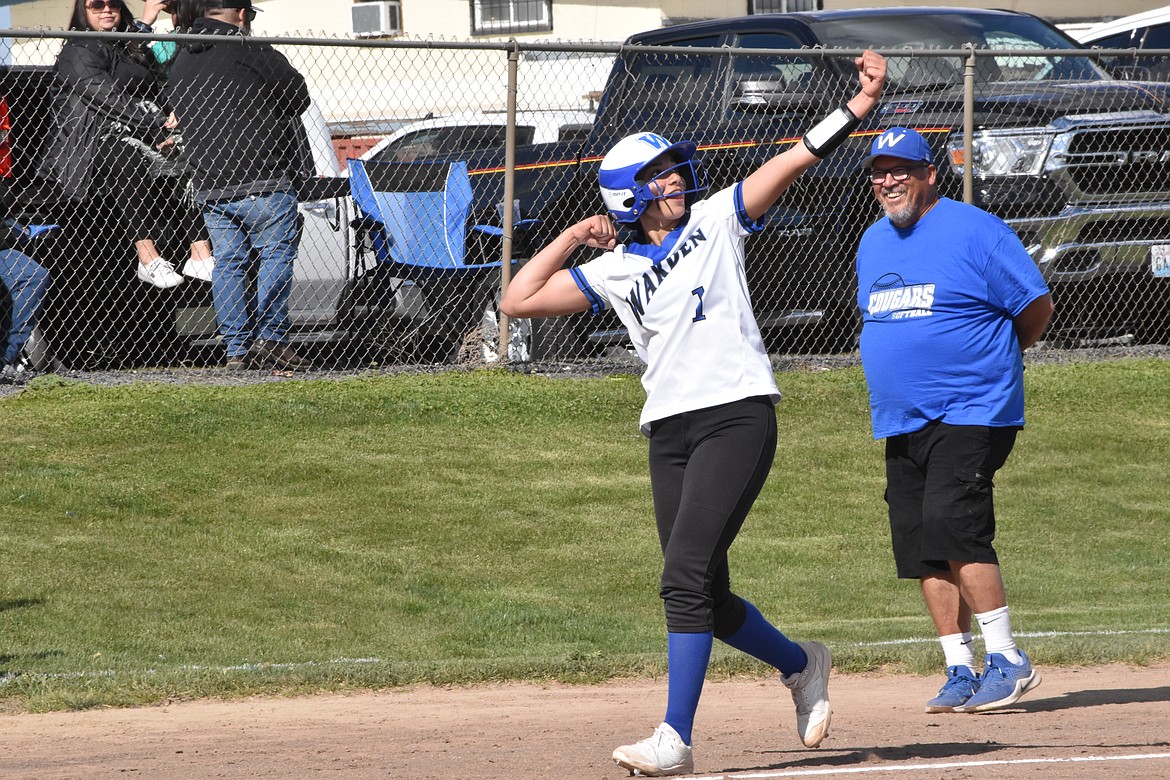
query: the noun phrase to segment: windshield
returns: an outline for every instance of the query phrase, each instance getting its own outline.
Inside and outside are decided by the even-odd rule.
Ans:
[[[1109,77],[1088,58],[1081,56],[1010,54],[979,56],[981,51],[1074,49],[1075,45],[1058,31],[1035,17],[965,12],[961,14],[900,14],[826,19],[813,23],[819,38],[828,44],[838,48],[911,49],[958,49],[969,43],[976,46],[977,79],[981,82],[1063,81],[1101,80]],[[889,64],[890,88],[913,91],[962,83],[963,59],[959,57],[891,57]]]

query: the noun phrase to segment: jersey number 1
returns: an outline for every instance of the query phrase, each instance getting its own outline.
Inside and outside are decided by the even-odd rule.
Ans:
[[[703,312],[703,297],[705,293],[705,288],[701,286],[692,290],[692,294],[698,298],[698,302],[695,311],[695,315],[692,320],[692,322],[699,322],[705,320],[705,315]]]

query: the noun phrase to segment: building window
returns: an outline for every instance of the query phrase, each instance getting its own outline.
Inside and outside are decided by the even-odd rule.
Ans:
[[[749,13],[754,14],[798,12],[823,10],[823,0],[751,0]]]
[[[552,0],[471,0],[472,26],[472,35],[494,35],[521,32],[548,31],[552,29]]]

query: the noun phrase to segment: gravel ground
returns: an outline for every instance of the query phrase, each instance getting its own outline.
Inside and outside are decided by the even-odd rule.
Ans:
[[[343,369],[318,369],[294,372],[277,370],[230,372],[222,368],[149,368],[118,370],[64,371],[54,374],[43,374],[36,380],[41,382],[54,377],[96,385],[113,386],[136,383],[187,384],[203,384],[223,386],[239,386],[258,383],[311,379],[337,379],[364,376],[437,373],[474,370],[489,365],[481,361],[458,364],[411,364]],[[1027,365],[1091,362],[1132,358],[1170,359],[1170,345],[1119,345],[1073,348],[1057,348],[1041,343],[1028,351],[1025,360]],[[572,378],[594,378],[617,374],[640,374],[643,366],[635,356],[623,350],[613,350],[606,356],[585,362],[537,362],[512,366],[508,370],[527,374]],[[772,355],[772,364],[777,371],[819,371],[860,365],[859,355],[855,352],[835,355]],[[20,385],[0,385],[0,398],[16,394],[24,388]]]

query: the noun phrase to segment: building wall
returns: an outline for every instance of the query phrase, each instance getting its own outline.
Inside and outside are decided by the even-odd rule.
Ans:
[[[14,29],[36,29],[40,28],[55,29],[64,29],[68,24],[74,3],[70,0],[33,0],[33,1],[11,5],[11,21]],[[141,10],[141,4],[131,4],[132,9]]]
[[[553,0],[553,31],[514,36],[522,40],[546,37],[562,40],[618,41],[637,31],[659,27],[665,22],[746,14],[749,0],[593,0],[578,2]],[[303,35],[350,36],[350,0],[256,0],[257,7],[263,9],[255,25],[257,31],[277,35]],[[1029,12],[1059,21],[1097,20],[1117,17],[1151,9],[1158,4],[1149,0],[963,0],[959,2],[940,1],[933,4],[962,7],[1004,8]],[[401,0],[404,34],[408,37],[430,37],[461,40],[470,37],[470,0]],[[22,29],[62,29],[68,22],[73,0],[34,0],[17,3],[0,1],[0,5],[10,6],[12,27]],[[906,5],[906,0],[825,0],[826,9]],[[127,0],[132,10],[139,12],[144,4],[139,0]]]
[[[553,37],[562,40],[618,40],[633,32],[661,26],[663,17],[659,2],[629,2],[625,0],[598,0],[594,2],[565,2],[553,0]],[[256,5],[264,9],[254,25],[258,31],[262,29],[282,34],[292,31],[312,31],[331,36],[348,36],[350,32],[350,8],[353,0],[317,0],[311,4],[303,0],[262,0]],[[407,37],[429,37],[463,40],[471,36],[471,16],[469,0],[401,0],[403,34]],[[549,37],[549,32],[501,36],[527,40]],[[493,40],[490,36],[476,40]]]
[[[309,81],[312,92],[328,119],[337,122],[368,119],[396,121],[460,111],[491,111],[503,109],[507,99],[506,52],[501,49],[491,51],[405,50],[291,46],[282,48]],[[665,21],[744,14],[749,0],[579,0],[553,0],[553,31],[494,38],[478,37],[475,42],[498,42],[511,36],[525,42],[547,39],[558,41],[619,41],[635,32],[661,26]],[[590,109],[608,73],[609,57],[542,57],[526,54],[521,63],[522,110]],[[257,33],[279,36],[350,38],[350,12],[353,0],[256,0],[261,11],[254,26]],[[401,0],[405,40],[467,41],[470,37],[469,0]],[[1093,16],[1126,14],[1150,7],[1150,2],[1079,0],[971,0],[961,3],[942,3],[957,6],[1011,7],[1032,12],[1073,14],[1077,11]],[[35,0],[8,6],[13,28],[61,29],[67,22],[72,0]],[[13,63],[52,64],[61,42],[39,36],[21,41],[6,55]],[[902,4],[902,0],[825,0],[827,9],[858,5],[889,6]],[[127,0],[134,11],[141,11],[143,0]],[[161,31],[170,30],[166,17],[157,26]]]

